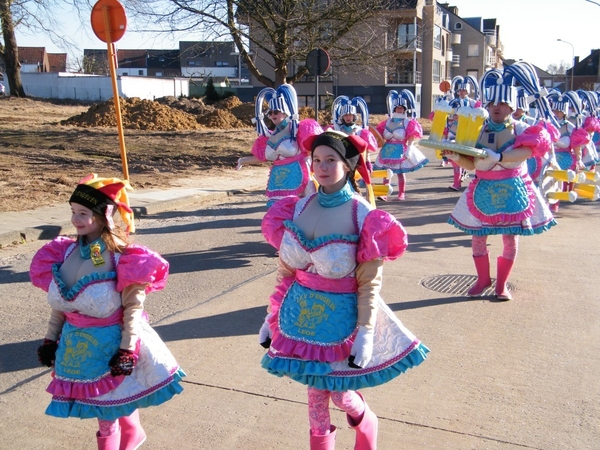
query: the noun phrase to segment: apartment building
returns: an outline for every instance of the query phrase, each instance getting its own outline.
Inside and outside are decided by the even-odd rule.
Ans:
[[[502,47],[499,37],[499,26],[495,19],[469,18],[463,19],[458,16],[458,9],[446,3],[439,3],[435,0],[405,0],[398,3],[398,7],[385,13],[381,19],[369,28],[381,38],[377,41],[385,43],[386,49],[392,57],[392,61],[377,67],[366,67],[354,66],[353,70],[341,68],[333,60],[329,71],[319,78],[319,108],[324,108],[328,97],[343,95],[350,97],[361,96],[365,99],[371,112],[378,114],[386,113],[386,98],[389,91],[408,89],[413,93],[418,104],[418,116],[428,117],[437,98],[443,94],[439,87],[441,82],[457,75],[473,75],[478,79],[487,70],[493,67],[501,67]],[[295,83],[300,105],[315,106],[316,93],[314,77],[309,76]],[[260,55],[256,60],[260,71],[269,74],[269,56],[259,54],[260,50],[251,44],[250,49]],[[251,82],[255,87],[260,83],[252,77]]]

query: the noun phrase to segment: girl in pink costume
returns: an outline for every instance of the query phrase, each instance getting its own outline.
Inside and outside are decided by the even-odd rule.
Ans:
[[[398,200],[405,200],[406,173],[418,170],[425,166],[429,161],[415,145],[414,141],[420,139],[423,135],[422,127],[416,119],[415,102],[413,94],[405,89],[399,93],[393,90],[388,93],[387,102],[389,118],[377,125],[376,129],[382,135],[386,142],[381,149],[375,161],[374,170],[389,169],[398,176]],[[410,118],[406,114],[410,112]]]
[[[356,450],[376,449],[377,419],[358,390],[387,382],[424,360],[428,349],[406,329],[380,297],[383,261],[396,259],[402,255],[407,246],[406,232],[399,222],[386,212],[375,209],[359,194],[353,177],[356,169],[368,183],[369,177],[362,155],[368,144],[359,137],[332,131],[327,131],[310,139],[314,176],[320,185],[318,193],[304,198],[289,197],[278,202],[269,209],[262,222],[262,231],[268,242],[279,250],[278,283],[270,299],[269,312],[259,334],[259,343],[269,350],[262,360],[262,366],[275,376],[285,376],[308,386],[308,400],[311,449],[330,450],[335,447],[336,427],[330,423],[329,400],[346,412],[348,422],[356,431]]]
[[[115,178],[99,178],[94,174],[82,180],[70,198],[72,214],[71,221],[77,232],[77,239],[59,237],[42,247],[33,258],[30,270],[31,282],[48,293],[48,302],[52,309],[46,336],[38,351],[39,363],[53,368],[53,378],[47,390],[53,397],[45,413],[55,417],[97,418],[100,428],[96,435],[98,448],[106,450],[134,450],[144,442],[146,435],[141,426],[138,409],[164,403],[183,390],[179,381],[185,375],[162,340],[148,324],[143,305],[146,295],[165,286],[169,265],[160,255],[144,247],[127,243],[127,234],[133,231],[133,215],[129,206],[124,183]],[[117,209],[127,228],[125,233],[114,223],[113,216]]]
[[[578,95],[573,91],[569,91],[562,94],[556,91],[552,91],[548,96],[552,106],[552,111],[558,123],[558,129],[561,137],[554,143],[555,155],[558,166],[563,170],[571,169],[569,170],[579,171],[584,170],[585,166],[582,159],[582,150],[591,140],[590,136],[586,130],[581,127],[582,111],[581,101]],[[575,125],[568,120],[568,114],[571,109],[575,114]],[[558,211],[560,202],[555,202],[551,206],[553,212]],[[573,188],[573,183],[565,183],[564,190],[571,191]]]
[[[303,196],[315,192],[315,187],[310,178],[310,160],[306,147],[302,144],[306,138],[313,134],[315,127],[321,128],[316,121],[308,119],[299,122],[297,97],[295,89],[290,84],[283,84],[276,90],[272,88],[265,88],[259,92],[255,103],[256,117],[252,120],[256,125],[258,137],[251,148],[252,156],[243,157],[238,160],[237,169],[241,169],[244,164],[255,164],[272,163],[265,194],[268,199],[267,206],[269,207],[276,201],[287,196]],[[269,107],[268,115],[275,127],[272,131],[267,128],[262,110],[265,99]]]
[[[556,224],[543,198],[527,172],[527,159],[533,155],[544,155],[551,146],[550,136],[542,125],[530,126],[523,122],[516,122],[510,117],[516,106],[516,93],[513,84],[516,79],[531,95],[537,95],[538,107],[550,110],[547,101],[541,94],[535,69],[526,63],[517,63],[504,68],[504,74],[496,69],[489,70],[482,78],[481,85],[484,101],[490,113],[489,120],[484,126],[478,140],[477,147],[485,150],[486,156],[474,158],[447,151],[443,152],[463,168],[476,171],[476,176],[462,195],[450,216],[449,223],[472,236],[472,252],[478,279],[466,294],[471,297],[481,296],[491,285],[489,254],[487,248],[487,236],[502,234],[503,246],[502,255],[498,257],[495,295],[500,300],[509,300],[513,297],[507,287],[507,282],[515,262],[518,249],[518,236],[543,233]]]

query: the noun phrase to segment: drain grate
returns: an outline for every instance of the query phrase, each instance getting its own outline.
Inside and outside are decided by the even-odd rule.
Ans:
[[[476,281],[478,277],[471,275],[440,275],[429,277],[421,281],[422,286],[433,291],[443,293],[459,295],[466,295],[468,290]],[[493,296],[495,291],[495,279],[493,279],[493,284],[480,295],[482,296]],[[511,283],[507,283],[507,287],[509,291],[513,292],[517,289]]]

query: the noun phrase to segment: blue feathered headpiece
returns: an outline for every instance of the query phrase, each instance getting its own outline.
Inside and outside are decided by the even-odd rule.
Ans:
[[[513,110],[517,109],[517,85],[521,87],[524,91],[524,100],[527,105],[534,103],[541,116],[551,121],[557,127],[556,117],[552,114],[550,105],[547,98],[548,92],[545,88],[541,87],[535,69],[531,64],[524,62],[518,62],[508,66],[505,66],[503,71],[496,69],[492,69],[484,74],[480,81],[480,85],[482,93],[484,105],[492,104],[496,105],[503,102],[508,104]]]
[[[416,116],[416,102],[413,93],[407,89],[403,89],[400,93],[394,90],[389,91],[386,99],[388,112],[389,116],[391,117],[394,111],[397,106],[401,106],[405,107],[408,116],[409,113],[414,119]]]
[[[342,116],[349,114],[356,116],[360,113],[363,128],[368,126],[369,114],[367,105],[364,99],[358,96],[351,99],[346,96],[338,96],[334,101],[332,107],[332,122],[341,125],[342,123]]]
[[[469,75],[464,77],[460,76],[456,76],[452,79],[451,84],[451,89],[455,97],[459,97],[458,91],[465,89],[470,95],[470,88],[472,85],[473,91],[473,97],[476,101],[480,99],[480,93],[479,84],[475,77]]]
[[[267,100],[268,106],[268,111],[280,111],[286,114],[291,123],[291,133],[292,140],[295,140],[297,132],[299,119],[298,112],[298,104],[296,92],[292,85],[284,84],[277,88],[277,90],[269,87],[262,89],[257,96],[255,107],[255,118],[252,120],[255,124],[258,135],[270,136],[269,131],[264,121],[264,114],[262,110],[263,102]]]

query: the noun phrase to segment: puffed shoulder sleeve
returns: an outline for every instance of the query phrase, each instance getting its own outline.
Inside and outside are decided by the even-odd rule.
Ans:
[[[260,135],[255,141],[251,149],[251,153],[260,161],[266,161],[266,149],[268,140],[268,136]]]
[[[410,119],[408,123],[406,129],[406,138],[414,138],[418,139],[423,137],[423,132],[422,127],[418,121],[414,119]]]
[[[376,129],[382,136],[386,127],[387,121],[388,120],[382,120],[384,121],[381,121],[377,124]]]
[[[574,148],[587,145],[590,140],[590,136],[585,130],[581,128],[576,128],[571,134],[571,147]]]
[[[394,260],[400,257],[404,252],[408,244],[408,240],[406,231],[400,223],[393,216],[386,212],[378,209],[374,209],[367,214],[360,235],[357,253],[357,262],[361,263],[377,259]]]
[[[323,129],[319,123],[313,119],[303,119],[298,123],[297,140],[299,147],[304,153],[308,154],[312,153],[308,143],[308,139],[309,137],[323,133]]]
[[[141,284],[146,285],[146,293],[163,289],[167,282],[169,267],[169,263],[157,253],[145,247],[137,245],[129,245],[120,257],[117,266],[117,291],[122,292],[125,287],[134,284]]]
[[[552,144],[551,136],[547,130],[540,124],[536,124],[536,125],[528,127],[521,133],[516,136],[513,148],[525,147],[532,150],[531,156],[542,156],[551,149],[551,142]]]
[[[52,267],[54,263],[63,263],[67,248],[75,242],[73,239],[60,236],[46,244],[36,252],[31,262],[29,274],[33,285],[47,292],[52,278]]]
[[[271,206],[263,218],[261,225],[262,232],[267,242],[277,249],[279,250],[285,229],[283,223],[286,220],[292,220],[296,204],[299,200],[299,197],[291,196],[290,197],[286,197],[278,201]]]

